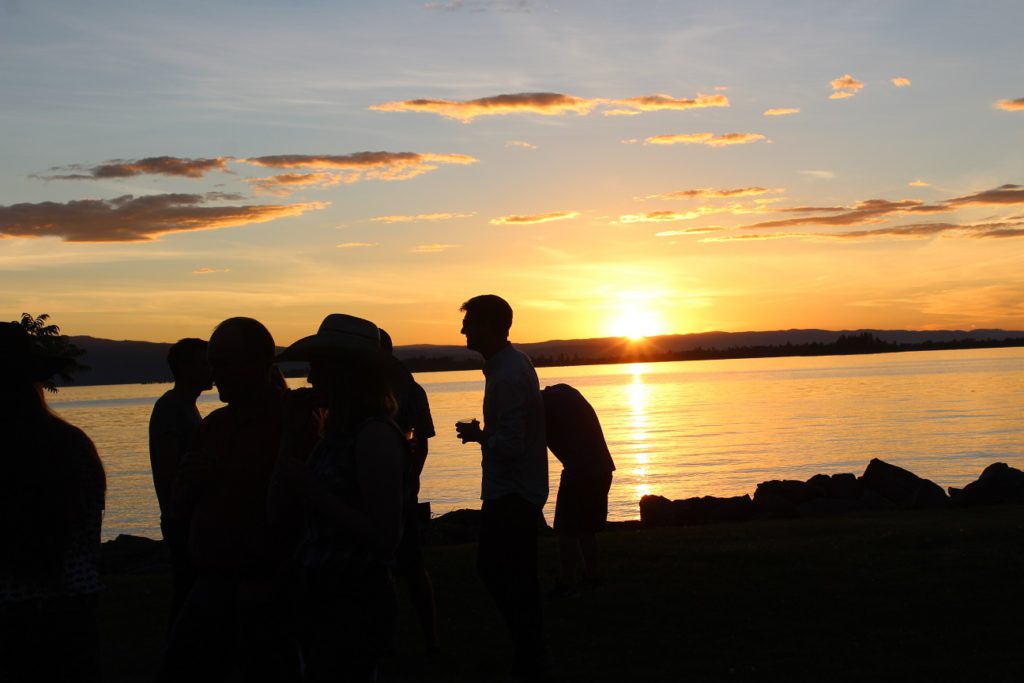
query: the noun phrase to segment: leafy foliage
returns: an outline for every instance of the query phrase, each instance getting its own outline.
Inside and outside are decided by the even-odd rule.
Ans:
[[[61,335],[59,326],[49,322],[50,318],[49,314],[34,316],[28,313],[22,313],[19,323],[23,329],[27,332],[39,349],[50,355],[66,358],[68,362],[57,375],[61,380],[68,383],[73,382],[73,373],[90,369],[87,365],[80,363],[77,359],[85,354],[85,350],[78,347],[69,340],[67,336]],[[43,383],[45,389],[52,392],[57,392],[56,381],[52,378]]]

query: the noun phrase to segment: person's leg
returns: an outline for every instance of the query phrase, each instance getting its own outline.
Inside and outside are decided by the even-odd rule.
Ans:
[[[172,597],[167,631],[171,630],[195,579],[195,574],[190,562],[188,551],[188,523],[177,520],[161,518],[160,527],[168,553],[171,572],[172,586]]]
[[[595,534],[585,534],[578,537],[578,546],[581,552],[583,560],[583,581],[589,585],[600,583],[602,576],[601,572],[599,548]]]
[[[565,586],[571,586],[579,580],[581,560],[585,571],[587,567],[586,556],[581,554],[580,538],[574,534],[561,533],[557,534],[560,562],[560,568],[559,583]]]
[[[221,681],[230,671],[235,648],[232,617],[235,586],[233,581],[225,577],[199,576],[186,597],[171,632],[168,647],[158,673],[158,681]]]
[[[508,495],[499,499],[484,501],[478,552],[478,570],[510,632],[515,648],[516,667],[525,671],[536,670],[543,666],[544,654],[540,589],[537,574],[537,531],[539,508],[517,495]]]
[[[433,587],[428,573],[424,565],[420,564],[409,569],[406,575],[410,597],[417,615],[423,637],[428,650],[436,650],[439,646],[436,621],[436,608]]]

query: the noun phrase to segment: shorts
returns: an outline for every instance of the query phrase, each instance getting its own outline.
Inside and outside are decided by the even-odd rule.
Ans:
[[[607,519],[608,495],[612,479],[612,473],[584,474],[573,473],[567,470],[562,470],[557,496],[554,523],[554,530],[559,533],[569,535],[582,535],[595,533],[603,529]]]

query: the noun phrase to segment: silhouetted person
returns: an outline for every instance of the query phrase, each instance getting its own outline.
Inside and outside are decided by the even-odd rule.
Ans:
[[[552,599],[568,597],[580,591],[596,589],[601,583],[598,548],[595,534],[604,527],[607,517],[609,491],[615,466],[605,440],[600,422],[594,409],[578,390],[566,384],[557,384],[543,389],[547,446],[563,465],[556,502],[554,526],[559,541],[560,575],[555,587],[547,594]]]
[[[212,388],[211,374],[207,358],[207,341],[195,338],[186,338],[178,341],[168,350],[167,361],[174,379],[174,386],[160,397],[154,405],[149,424],[149,453],[154,485],[161,514],[160,521],[161,532],[170,555],[172,582],[172,600],[170,618],[172,624],[191,585],[193,577],[188,554],[188,519],[182,520],[175,516],[171,505],[172,489],[182,457],[193,445],[201,420],[196,401],[202,392]]]
[[[301,447],[301,429],[309,404],[294,399],[274,476],[274,500],[283,495],[303,503],[307,511],[305,532],[296,554],[301,583],[300,612],[300,638],[305,681],[375,681],[380,656],[388,649],[396,613],[396,600],[390,570],[401,533],[404,471],[407,455],[406,438],[391,418],[396,407],[388,379],[388,358],[381,349],[378,329],[372,322],[342,314],[327,315],[316,334],[299,340],[279,355],[278,361],[308,360],[312,399],[326,411],[323,437],[304,463],[297,457],[310,451]]]
[[[96,599],[102,587],[97,564],[106,484],[103,468],[93,443],[82,431],[48,411],[41,384],[70,364],[69,359],[54,356],[37,347],[18,323],[0,323],[0,520],[0,680],[9,683],[25,681],[100,681],[100,651],[96,615]]]
[[[255,319],[238,317],[223,321],[212,333],[207,352],[213,378],[225,407],[215,410],[201,422],[194,449],[184,457],[175,482],[173,500],[174,512],[189,519],[189,552],[197,576],[174,624],[163,673],[172,680],[221,680],[235,669],[247,680],[295,680],[298,674],[296,647],[287,640],[285,609],[282,598],[282,568],[291,549],[284,531],[287,525],[272,525],[268,513],[268,490],[283,429],[283,414],[287,393],[272,381],[275,346],[270,332]]]
[[[545,438],[544,412],[537,375],[529,359],[509,343],[508,336],[512,321],[512,309],[506,301],[494,295],[481,295],[468,300],[460,309],[465,312],[461,331],[466,337],[467,348],[479,352],[485,360],[484,426],[475,420],[456,424],[457,433],[464,443],[472,441],[480,444],[482,452],[482,508],[478,555],[478,570],[510,630],[515,647],[513,673],[528,676],[538,675],[543,668],[545,656],[542,629],[541,600],[537,574],[537,529],[548,494],[547,448]]]
[[[434,652],[439,648],[436,621],[436,611],[433,587],[425,563],[422,548],[422,534],[418,494],[420,487],[420,479],[428,453],[428,440],[436,435],[425,390],[416,382],[412,374],[393,354],[393,343],[389,334],[381,328],[380,332],[382,349],[388,358],[390,380],[397,404],[397,411],[394,420],[407,437],[409,444],[405,481],[405,494],[403,504],[403,533],[396,555],[396,573],[407,581],[410,597],[417,615],[428,652]]]

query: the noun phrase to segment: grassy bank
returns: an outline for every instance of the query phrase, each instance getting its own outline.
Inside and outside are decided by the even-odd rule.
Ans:
[[[1019,680],[1024,668],[1021,615],[1024,568],[1024,505],[966,510],[935,510],[652,530],[615,530],[602,535],[608,579],[598,592],[546,606],[547,635],[552,657],[551,680],[621,681],[642,680],[940,680]],[[428,547],[428,560],[435,583],[445,652],[436,662],[423,662],[408,600],[403,599],[398,648],[392,672],[396,680],[500,681],[506,642],[502,626],[473,572],[474,545]],[[146,681],[159,652],[169,588],[165,574],[110,576],[101,609],[108,680]],[[541,545],[543,582],[551,584],[557,560],[554,538],[544,538]]]

